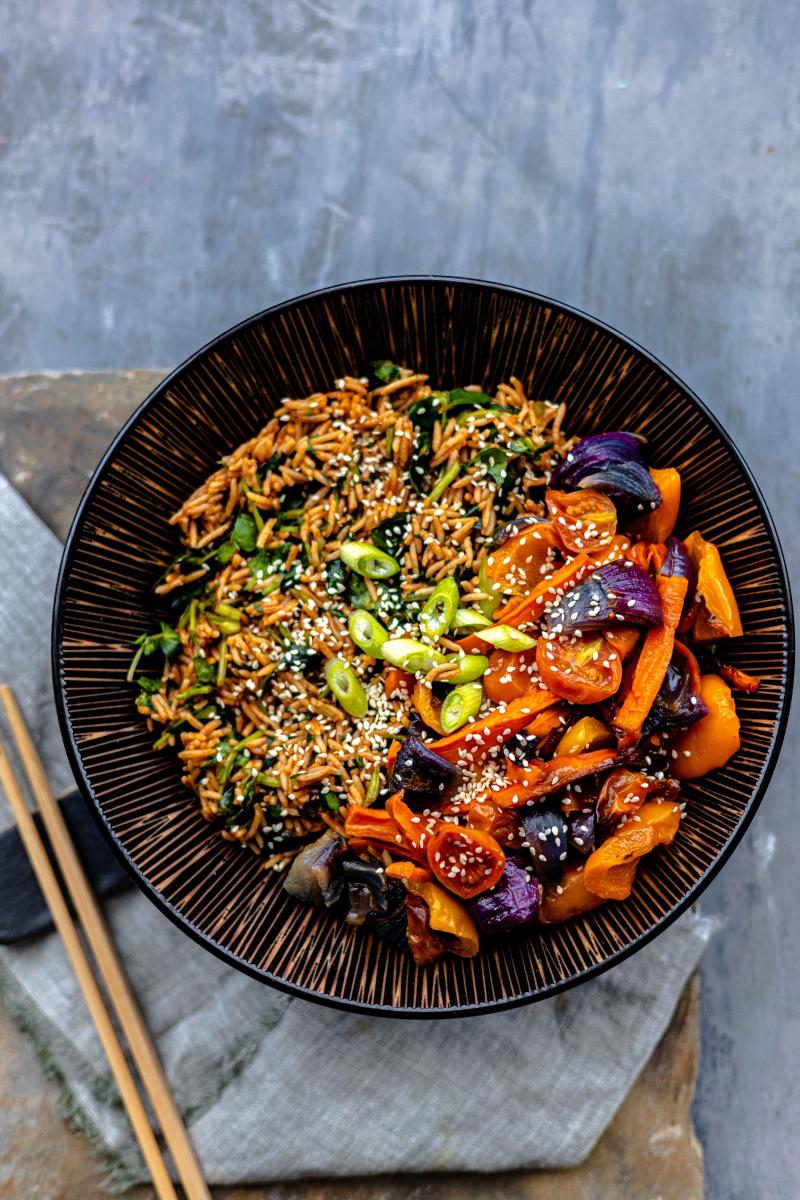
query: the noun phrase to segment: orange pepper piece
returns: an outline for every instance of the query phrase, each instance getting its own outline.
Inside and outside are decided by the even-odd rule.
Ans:
[[[680,824],[681,815],[680,806],[673,802],[653,801],[643,804],[636,815],[627,821],[613,833],[587,858],[584,869],[584,882],[587,889],[602,899],[620,900],[629,897],[633,882],[633,875],[630,870],[632,864],[635,870],[636,861],[659,845],[668,844],[673,840]]]
[[[650,468],[649,473],[661,493],[662,501],[658,507],[633,522],[630,529],[633,536],[645,542],[664,543],[671,535],[677,520],[681,497],[681,478],[678,471],[673,468]]]
[[[703,675],[700,680],[699,695],[708,708],[708,713],[686,729],[672,744],[677,756],[672,765],[673,774],[680,780],[696,779],[725,764],[740,747],[740,724],[730,687],[717,675]]]
[[[715,544],[704,539],[696,530],[686,538],[684,544],[697,573],[697,591],[703,601],[693,629],[695,641],[710,642],[720,638],[742,636],[743,630],[738,605],[732,588],[725,572],[719,550]]]
[[[546,925],[559,923],[595,908],[602,903],[601,898],[587,889],[583,877],[585,868],[581,865],[567,865],[558,886],[546,890],[539,913],[539,921]]]

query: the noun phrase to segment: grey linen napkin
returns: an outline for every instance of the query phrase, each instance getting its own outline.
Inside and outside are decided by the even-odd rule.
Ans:
[[[585,1158],[616,1112],[667,1026],[685,982],[709,937],[710,923],[690,912],[643,951],[600,978],[553,1000],[511,1012],[462,1019],[407,1022],[340,1013],[279,994],[218,961],[171,925],[141,894],[132,890],[104,904],[108,920],[210,1182],[219,1184],[369,1173],[569,1166]],[[57,936],[49,935],[0,949],[0,980],[3,1002],[29,1032],[45,1063],[62,1079],[70,1116],[112,1163],[112,1180],[121,1185],[143,1178],[143,1168],[89,1017]],[[53,710],[48,650],[51,603],[60,545],[6,481],[0,476],[0,581],[0,675],[16,687],[56,790],[68,786],[69,774]]]

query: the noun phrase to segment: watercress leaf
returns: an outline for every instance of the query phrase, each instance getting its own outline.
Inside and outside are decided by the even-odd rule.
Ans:
[[[382,520],[372,532],[370,538],[372,544],[385,553],[397,558],[404,545],[410,519],[408,513],[400,512]]]
[[[508,475],[508,469],[512,456],[498,446],[486,446],[471,461],[470,465],[479,464],[485,466],[487,473],[500,490],[505,486]]]
[[[301,674],[311,670],[319,664],[322,657],[319,651],[304,644],[298,643],[285,651],[281,659],[279,669],[283,671],[293,671]]]
[[[160,690],[162,683],[160,679],[141,676],[136,681],[142,692],[149,694],[154,694]]]
[[[228,540],[219,547],[216,553],[216,558],[220,565],[227,565],[236,553],[238,548],[237,544],[232,540]],[[253,527],[255,527],[255,523],[253,520]],[[252,521],[252,517],[247,518]]]
[[[327,564],[325,571],[326,587],[328,592],[333,595],[341,595],[346,589],[346,569],[343,562],[338,558]]]
[[[552,448],[552,443],[545,442],[539,443],[534,442],[529,436],[514,437],[508,444],[508,450],[513,454],[522,454],[536,458],[546,451]]]
[[[463,388],[451,389],[447,394],[446,406],[448,414],[454,409],[463,408],[492,408],[495,404],[494,400],[485,393],[469,391]]]
[[[166,660],[171,659],[180,648],[181,642],[179,634],[164,621],[160,621],[160,635],[158,635],[158,642]]]
[[[248,513],[240,513],[237,517],[232,530],[231,539],[237,548],[248,553],[254,551],[256,547],[257,535],[256,523],[252,515]]]
[[[389,360],[380,360],[369,363],[374,377],[384,384],[387,384],[394,381],[400,377],[400,367]]]
[[[340,799],[336,794],[329,791],[323,791],[320,798],[332,812],[337,813],[341,807],[341,803]]]
[[[209,661],[202,655],[196,655],[193,659],[193,664],[196,678],[199,683],[204,684],[213,682],[215,678],[217,669],[216,664]]]

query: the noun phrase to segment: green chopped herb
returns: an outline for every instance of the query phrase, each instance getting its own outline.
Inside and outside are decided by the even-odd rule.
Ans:
[[[209,683],[213,682],[216,672],[216,666],[202,655],[198,654],[193,659],[193,665],[196,678],[199,683]]]
[[[337,558],[325,566],[325,573],[326,587],[328,592],[333,595],[341,595],[346,589],[346,569],[341,560]]]
[[[378,360],[370,363],[371,370],[374,377],[383,384],[387,384],[394,381],[400,377],[401,369],[398,365],[388,360]]]
[[[303,673],[314,669],[320,663],[322,656],[318,650],[298,642],[286,651],[281,658],[279,669],[283,671],[292,671]]]
[[[216,556],[219,563],[223,566],[228,564],[237,552],[238,546],[235,541],[229,540],[221,545],[218,550]]]
[[[512,460],[513,456],[499,446],[486,446],[467,464],[471,466],[477,464],[485,466],[487,473],[501,491],[504,488],[508,478],[509,465]]]
[[[410,523],[410,514],[403,512],[398,512],[383,520],[371,531],[370,538],[371,542],[380,550],[394,558],[398,557],[404,546]]]
[[[258,532],[256,522],[251,514],[242,512],[236,518],[231,535],[231,540],[239,550],[249,553],[255,550]]]
[[[332,812],[338,813],[341,807],[341,800],[335,793],[328,791],[324,791],[321,795],[321,799]]]
[[[160,632],[152,634],[142,634],[132,643],[137,648],[130,665],[126,676],[127,682],[132,682],[139,664],[142,658],[148,658],[159,650],[163,653],[164,659],[168,661],[173,657],[180,647],[181,643],[179,634],[162,620],[160,624]]]

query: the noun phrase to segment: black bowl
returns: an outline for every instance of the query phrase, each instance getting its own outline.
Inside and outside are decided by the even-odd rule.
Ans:
[[[788,581],[774,527],[756,483],[730,438],[697,397],[656,359],[608,326],[542,296],[484,282],[424,277],[368,281],[331,288],[280,304],[238,325],[200,350],[158,386],[121,430],[92,478],[67,538],[55,600],[53,668],[61,725],[74,772],[93,812],[145,894],[194,939],[254,977],[308,999],[374,1013],[410,1016],[457,1015],[503,1008],[545,997],[599,973],[644,945],[696,899],[739,841],[766,790],[788,717],[794,637]],[[416,969],[410,956],[285,895],[279,878],[262,871],[255,856],[219,839],[183,788],[174,756],[155,752],[125,679],[133,639],[152,621],[149,589],[176,549],[167,518],[228,452],[259,429],[280,397],[324,389],[344,373],[359,375],[369,361],[385,357],[424,369],[443,388],[472,381],[490,388],[514,373],[538,399],[567,400],[569,431],[583,434],[622,426],[648,435],[653,465],[676,465],[685,485],[679,532],[697,527],[719,544],[740,603],[746,636],[730,644],[730,658],[764,680],[757,694],[736,696],[742,723],[742,749],[726,767],[685,788],[689,813],[673,846],[645,859],[630,900],[608,905],[564,925],[486,944],[477,960],[443,959],[432,968]]]

